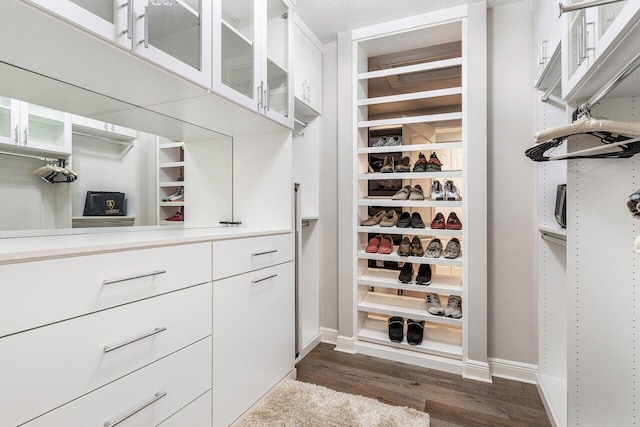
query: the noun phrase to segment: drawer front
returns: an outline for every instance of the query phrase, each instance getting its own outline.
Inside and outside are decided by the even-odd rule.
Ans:
[[[212,427],[212,393],[210,389],[209,391],[187,406],[160,424],[161,427]]]
[[[40,417],[25,425],[31,427],[72,426],[99,426],[114,425],[116,421],[130,415],[117,426],[122,427],[131,427],[156,426],[209,390],[211,386],[211,336],[91,393]],[[203,426],[208,424],[195,422],[184,426]]]
[[[186,287],[211,281],[211,243],[202,243],[86,256],[73,258],[50,260],[0,266],[0,337],[6,335],[108,308]],[[131,278],[162,271],[167,272],[136,278]],[[112,283],[107,282],[122,279],[131,279]]]
[[[294,260],[294,241],[292,233],[279,235],[213,242],[213,280],[232,276]]]
[[[241,415],[294,368],[295,351],[294,342],[294,266],[292,262],[214,282],[213,287],[214,300],[213,333],[214,338],[213,355],[214,364],[213,409],[214,426],[227,426]]]
[[[31,419],[197,341],[211,335],[212,298],[211,283],[179,291],[28,331],[0,339],[0,354],[2,358],[0,365],[0,377],[3,385],[0,389],[0,415],[11,426]]]

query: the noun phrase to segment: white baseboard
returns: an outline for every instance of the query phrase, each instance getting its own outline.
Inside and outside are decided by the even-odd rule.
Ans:
[[[468,359],[465,363],[465,367],[462,376],[466,379],[470,379],[478,381],[490,383],[492,382],[489,364],[485,362],[473,360]]]
[[[321,337],[321,342],[325,343],[330,344],[336,345],[337,341],[338,331],[335,329],[333,329],[321,327],[320,329]]]
[[[353,337],[337,336],[335,350],[338,351],[351,354],[356,354],[355,341]]]
[[[536,365],[519,362],[496,358],[488,358],[491,375],[497,377],[532,384],[537,384],[537,380],[538,366]]]
[[[306,343],[300,353],[296,359],[296,363],[297,363],[303,359],[307,355],[321,342],[322,334],[320,331],[319,333]]]

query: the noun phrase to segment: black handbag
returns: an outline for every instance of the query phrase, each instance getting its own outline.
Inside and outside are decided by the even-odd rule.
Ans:
[[[126,216],[125,193],[117,192],[87,191],[84,209],[83,216]]]

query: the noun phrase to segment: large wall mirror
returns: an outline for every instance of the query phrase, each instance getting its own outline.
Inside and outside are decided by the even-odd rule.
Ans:
[[[0,193],[2,197],[0,237],[8,237],[132,230],[147,230],[151,227],[210,227],[233,219],[232,191],[233,139],[229,136],[133,105],[5,63],[0,61]]]

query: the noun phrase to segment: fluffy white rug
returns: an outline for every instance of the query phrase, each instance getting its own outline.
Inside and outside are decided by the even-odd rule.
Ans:
[[[427,427],[431,424],[429,415],[411,408],[391,406],[377,401],[373,399],[334,391],[324,387],[292,380],[287,380],[239,424],[239,427],[384,427]]]

